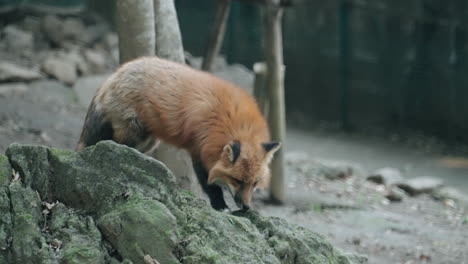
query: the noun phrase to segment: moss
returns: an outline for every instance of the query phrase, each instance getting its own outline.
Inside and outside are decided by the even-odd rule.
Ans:
[[[3,155],[0,155],[0,186],[2,186],[8,183],[11,178],[12,171],[7,157]]]
[[[36,193],[36,192],[29,188],[23,188],[19,180],[9,184],[9,194],[11,202],[12,225],[11,234],[12,242],[11,247],[12,257],[15,259],[16,263],[44,263],[45,260],[49,258],[48,247],[45,242],[45,239],[42,235],[40,227],[43,225],[41,213],[40,202]]]
[[[145,200],[137,198],[132,199],[118,206],[110,212],[102,216],[99,221],[99,227],[102,231],[105,238],[119,251],[121,255],[136,263],[142,260],[144,255],[148,254],[162,263],[179,263],[176,258],[172,253],[178,239],[178,235],[175,217],[170,212],[164,204],[154,200]]]
[[[82,243],[72,243],[67,245],[64,249],[63,258],[63,262],[69,264],[95,263],[96,264],[105,263],[103,252],[98,248],[92,247]]]
[[[6,151],[6,155],[8,156],[11,166],[19,173],[21,180],[25,185],[29,186],[40,193],[42,199],[49,199],[49,194],[48,186],[49,178],[49,174],[50,170],[48,160],[48,148],[41,146],[37,146],[23,145],[14,143],[10,145]]]
[[[244,212],[238,211],[234,214],[248,219],[258,228],[275,252],[276,257],[283,263],[291,263],[300,264],[313,263],[317,264],[326,263],[337,263],[344,264],[353,262],[341,252],[336,249],[320,235],[311,231],[296,225],[288,223],[283,219],[272,217],[264,217],[254,211]]]

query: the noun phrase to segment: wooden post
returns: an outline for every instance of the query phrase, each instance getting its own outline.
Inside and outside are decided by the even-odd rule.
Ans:
[[[154,0],[154,6],[156,38],[156,55],[179,63],[184,63],[184,52],[181,35],[176,12],[173,0]],[[172,145],[161,143],[156,150],[154,157],[164,163],[172,172],[176,177],[178,186],[197,194],[202,194],[201,190],[197,182],[192,166],[191,159],[187,152],[176,148]]]
[[[216,15],[215,21],[213,27],[208,44],[205,56],[203,60],[201,69],[205,71],[211,71],[214,61],[216,57],[219,53],[222,45],[225,33],[226,25],[229,14],[231,4],[231,0],[218,0]]]
[[[279,5],[279,1],[271,0],[264,8],[265,54],[267,65],[267,74],[266,83],[269,96],[269,108],[268,119],[272,140],[283,142],[282,148],[276,153],[272,162],[272,174],[270,196],[271,200],[276,203],[282,203],[285,199],[284,155],[284,143],[286,131],[285,113],[283,55],[282,36],[281,21],[283,12],[283,8]]]
[[[268,100],[265,82],[266,82],[266,78],[267,70],[265,62],[258,62],[254,64],[253,69],[255,74],[254,87],[254,97],[256,98],[259,108],[260,109],[263,116],[268,120]]]
[[[141,56],[147,56],[154,55],[155,43],[154,17],[153,8],[153,0],[117,0],[116,4],[117,24],[117,30],[119,38],[119,50],[120,62],[121,64]]]

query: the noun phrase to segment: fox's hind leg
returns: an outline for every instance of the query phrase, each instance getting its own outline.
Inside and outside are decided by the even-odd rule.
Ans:
[[[76,150],[79,150],[88,146],[94,145],[100,141],[107,140],[112,140],[119,144],[123,144],[136,149],[143,153],[148,154],[153,151],[158,145],[158,140],[152,136],[143,123],[135,116],[127,116],[127,118],[122,118],[119,116],[112,116],[115,118],[109,118],[106,114],[93,100],[88,110],[81,135]]]

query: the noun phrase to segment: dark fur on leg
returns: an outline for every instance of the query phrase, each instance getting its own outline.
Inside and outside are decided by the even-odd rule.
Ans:
[[[79,150],[85,147],[93,145],[103,140],[113,140],[113,131],[112,124],[106,120],[101,112],[97,111],[94,101],[92,101],[87,113],[84,124],[81,134],[79,142],[75,150]]]
[[[199,161],[192,161],[194,170],[196,174],[200,184],[203,190],[208,196],[210,200],[211,206],[216,210],[221,211],[228,208],[228,207],[224,199],[223,193],[221,187],[214,185],[208,185],[207,182],[208,178],[208,174],[202,163]]]

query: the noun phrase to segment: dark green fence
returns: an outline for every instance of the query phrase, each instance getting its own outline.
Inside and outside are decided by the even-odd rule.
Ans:
[[[284,52],[286,68],[286,98],[289,121],[313,124],[319,121],[329,121],[352,128],[364,130],[377,128],[391,131],[409,128],[443,136],[447,138],[468,140],[468,2],[464,0],[329,0],[325,1],[295,0],[295,6],[287,10],[284,17]],[[222,53],[226,54],[229,62],[241,63],[250,68],[254,62],[262,60],[262,38],[260,9],[255,5],[234,1]],[[199,57],[203,53],[214,16],[215,0],[175,0],[186,49]],[[34,0],[25,1],[9,0],[0,0],[0,8],[40,3],[61,7],[81,6],[86,1]],[[112,1],[88,1],[93,7],[108,11]]]
[[[467,1],[391,0],[354,1],[336,0],[323,1],[295,0],[296,6],[286,11],[284,19],[284,51],[286,68],[286,99],[290,120],[308,121],[311,125],[320,120],[344,124],[349,128],[397,130],[409,128],[456,139],[468,139],[468,65],[467,20],[468,14]],[[261,41],[261,22],[258,8],[252,5],[235,3],[227,33],[228,37],[223,50],[231,62],[239,62],[250,66],[262,58]],[[186,47],[197,55],[201,55],[212,20],[214,9],[212,0],[176,0]]]

